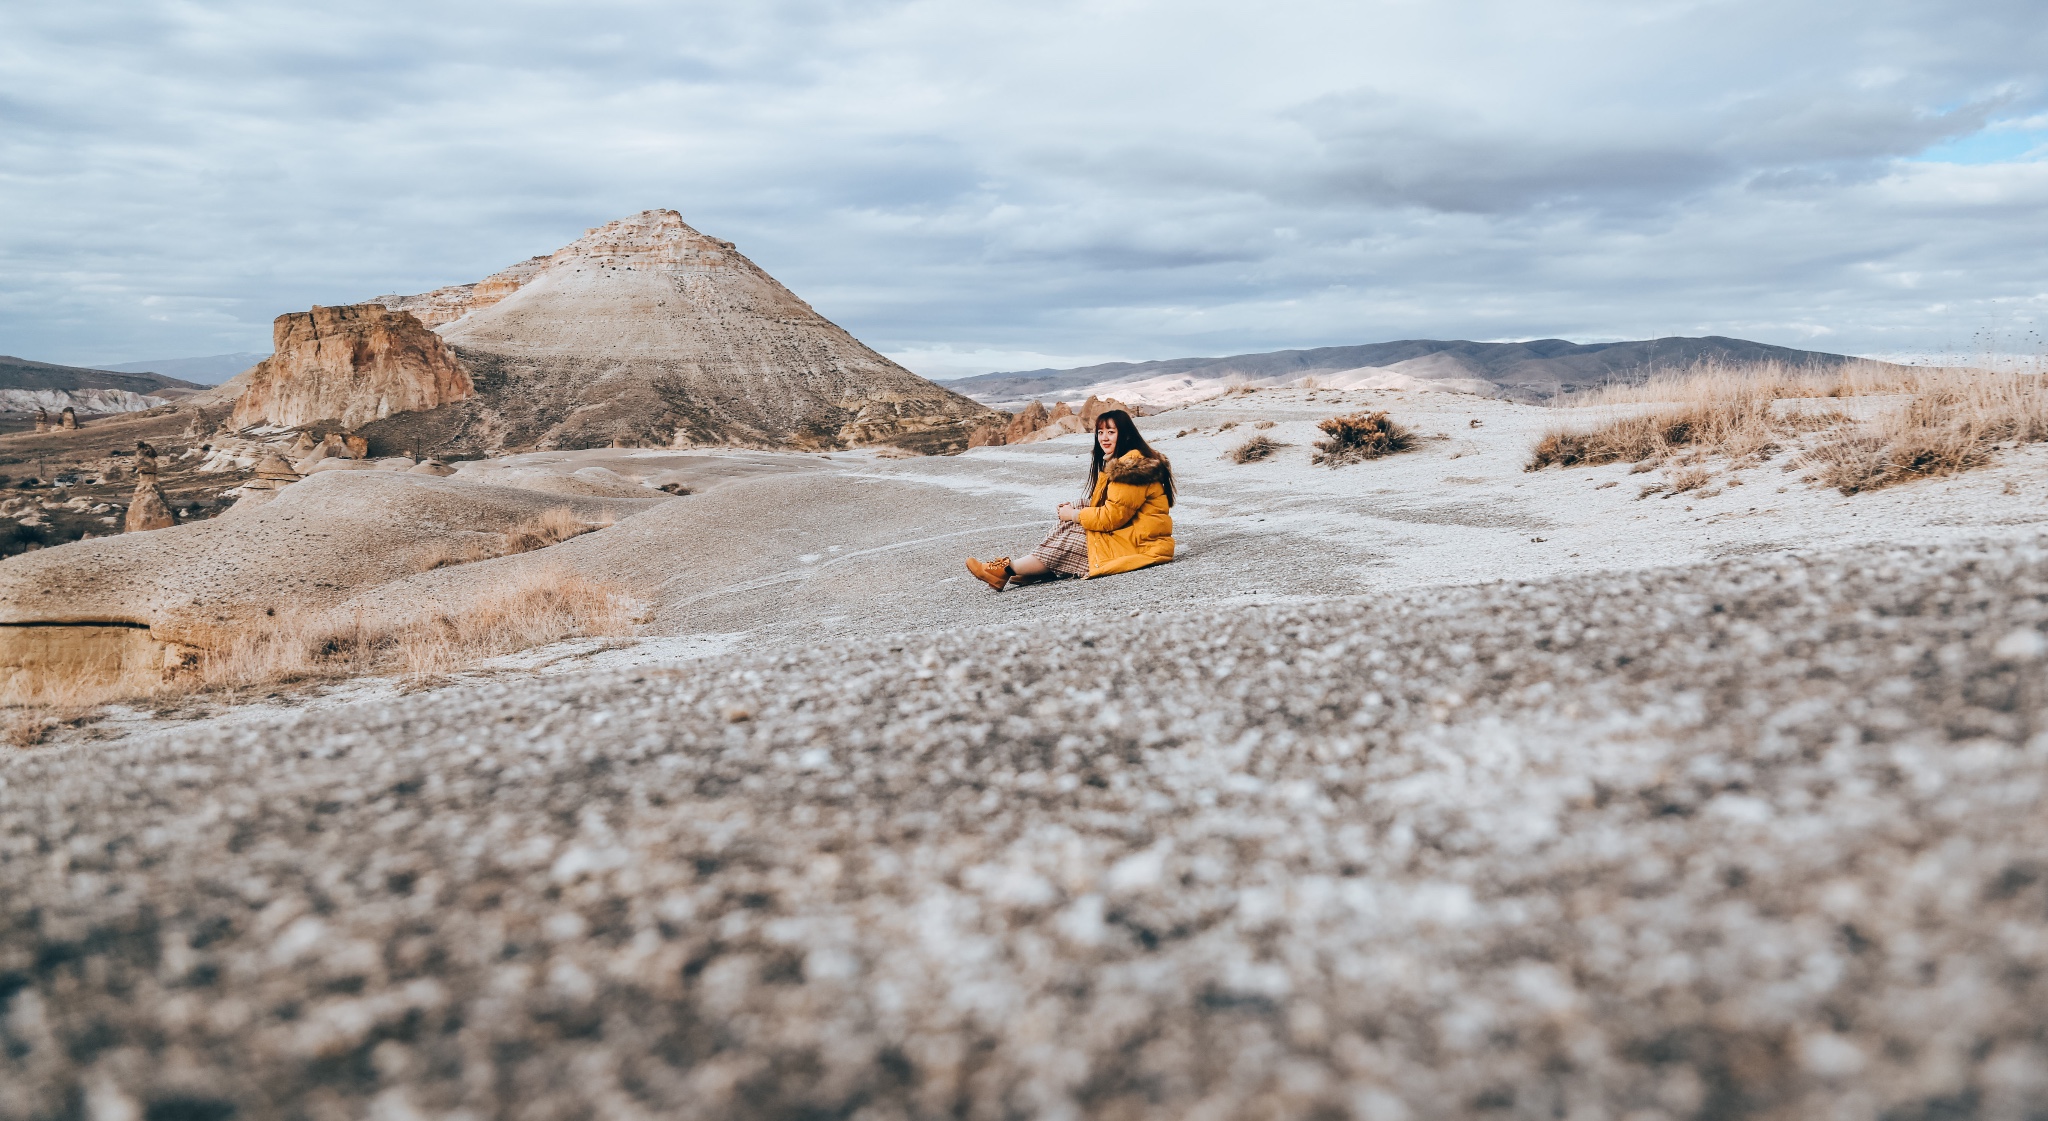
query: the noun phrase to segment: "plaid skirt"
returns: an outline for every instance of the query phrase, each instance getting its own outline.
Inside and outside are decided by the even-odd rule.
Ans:
[[[1050,571],[1065,576],[1086,577],[1089,571],[1086,530],[1077,523],[1062,521],[1031,555],[1046,565]]]

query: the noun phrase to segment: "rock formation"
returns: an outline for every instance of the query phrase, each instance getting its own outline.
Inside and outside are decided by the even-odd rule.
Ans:
[[[260,424],[302,426],[330,420],[350,429],[395,414],[432,409],[475,396],[474,382],[454,352],[412,314],[373,304],[314,308],[308,312],[283,314],[274,321],[274,354],[257,365],[236,404],[229,422],[238,429]]]
[[[674,211],[652,210],[596,229],[552,255],[528,260],[478,283],[412,296],[380,296],[377,303],[435,324],[477,380],[479,399],[426,416],[400,417],[363,425],[372,442],[425,449],[582,448],[617,446],[744,446],[819,449],[886,443],[922,451],[959,451],[973,430],[1001,420],[998,413],[916,376],[873,351],[821,316],[725,242],[692,230]]]
[[[177,524],[176,516],[158,485],[158,467],[155,449],[145,442],[137,441],[135,471],[137,484],[125,516],[124,532],[135,532],[167,528]]]
[[[76,430],[79,426],[74,407],[66,406],[61,411],[58,427],[65,430]]]
[[[1041,403],[1035,400],[1014,416],[1005,431],[1005,443],[1017,443],[1027,436],[1045,426],[1050,420],[1048,409]]]
[[[1077,414],[1066,402],[1057,402],[1050,411],[1040,402],[1034,400],[1016,414],[996,438],[980,439],[980,443],[1012,445],[1035,442],[1070,433],[1090,431],[1101,413],[1120,408],[1135,417],[1143,415],[1141,407],[1128,405],[1115,399],[1089,396]]]
[[[47,408],[38,406],[35,412],[34,429],[35,433],[46,433],[50,428],[50,418]]]
[[[277,492],[301,478],[301,474],[274,451],[266,451],[258,460],[254,469],[255,477],[240,488],[240,494],[235,504],[236,508],[259,506],[276,497]]]

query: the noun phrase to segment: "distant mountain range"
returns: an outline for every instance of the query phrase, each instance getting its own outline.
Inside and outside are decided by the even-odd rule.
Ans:
[[[30,412],[43,407],[55,415],[67,406],[80,413],[109,413],[142,411],[206,389],[204,385],[154,373],[129,373],[59,365],[0,355],[0,412]]]
[[[161,374],[207,386],[217,385],[248,369],[269,355],[257,353],[240,352],[220,355],[154,360],[115,364],[96,364],[93,369],[120,372]]]
[[[1541,401],[1610,384],[1640,381],[1657,371],[1687,368],[1703,362],[1746,364],[1773,361],[1801,367],[1833,368],[1860,358],[1712,336],[1585,344],[1553,339],[1509,343],[1421,340],[1131,363],[1108,363],[1072,369],[992,373],[948,381],[947,386],[995,408],[1013,409],[1034,400],[1081,400],[1090,394],[1152,405],[1169,405],[1213,394],[1226,384],[1280,385],[1308,378],[1331,388],[1449,389],[1526,401]]]

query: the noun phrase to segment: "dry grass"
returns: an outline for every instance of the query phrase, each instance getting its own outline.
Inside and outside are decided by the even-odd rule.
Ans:
[[[1616,407],[1593,423],[1555,426],[1537,442],[1526,470],[1632,461],[1640,472],[1677,456],[1721,455],[1741,464],[1758,462],[1807,432],[1826,431],[1829,435],[1785,466],[1810,471],[1808,478],[1852,494],[1918,478],[1958,473],[1988,463],[1999,446],[2048,440],[2048,378],[2039,370],[1924,369],[1855,362],[1825,374],[1769,363],[1743,367],[1707,365],[1592,395],[1574,407],[1654,404],[1648,411],[1621,412]],[[1861,423],[1838,409],[1787,404],[1799,398],[1846,398],[1874,396],[1902,397],[1895,406]],[[1686,491],[1674,481],[1669,493]]]
[[[1538,442],[1525,469],[1598,465],[1616,462],[1653,463],[1683,450],[1756,461],[1775,453],[1779,440],[1803,431],[1834,426],[1849,420],[1840,410],[1782,405],[1788,400],[1850,397],[1903,391],[1909,386],[1913,372],[1871,363],[1853,363],[1824,373],[1773,362],[1738,366],[1704,362],[1684,371],[1657,375],[1638,385],[1610,387],[1573,403],[1572,409],[1595,408],[1606,414],[1591,424],[1569,423],[1553,427]],[[1655,406],[1647,411],[1626,409],[1646,402]]]
[[[415,564],[420,572],[538,550],[613,524],[609,519],[595,524],[584,522],[568,507],[554,507],[497,535],[479,533],[459,539],[437,542],[425,549]]]
[[[1289,445],[1273,440],[1265,435],[1255,435],[1227,453],[1226,457],[1235,463],[1243,464],[1264,460]]]
[[[562,570],[546,569],[522,574],[507,584],[458,603],[429,603],[397,620],[368,622],[362,614],[312,611],[280,614],[239,630],[202,656],[188,684],[196,688],[231,691],[372,674],[400,674],[415,678],[453,673],[484,659],[574,637],[628,634],[633,620],[633,605],[613,587]]]
[[[1911,398],[1849,434],[1824,443],[1802,455],[1798,463],[1821,482],[1847,495],[1921,478],[1954,474],[1987,464],[2000,445],[2048,441],[2048,380],[2035,372],[1929,371],[1920,379]]]
[[[1416,438],[1412,432],[1392,420],[1384,411],[1335,417],[1319,422],[1318,426],[1327,436],[1316,442],[1312,463],[1334,467],[1408,451],[1416,445]]]
[[[599,524],[585,523],[568,507],[556,507],[544,511],[533,518],[507,531],[504,535],[504,554],[508,555],[527,552],[553,545],[572,538],[611,525],[610,520]]]

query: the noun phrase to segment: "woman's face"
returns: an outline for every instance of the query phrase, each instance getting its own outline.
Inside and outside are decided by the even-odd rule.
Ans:
[[[1105,456],[1112,456],[1115,450],[1118,430],[1113,421],[1099,422],[1096,431],[1097,441]]]

